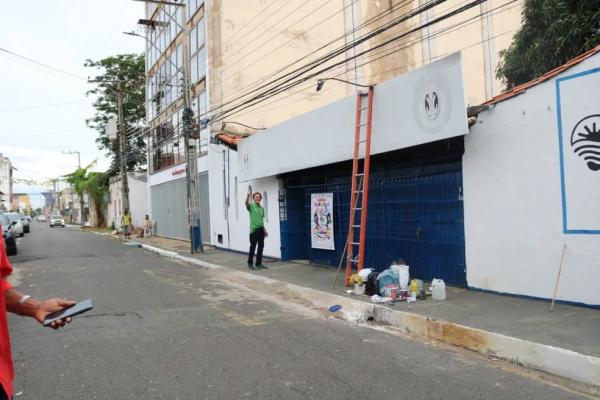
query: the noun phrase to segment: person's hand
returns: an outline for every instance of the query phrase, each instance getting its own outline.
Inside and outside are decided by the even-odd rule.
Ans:
[[[268,232],[265,230],[265,238],[269,236]]]
[[[51,313],[65,309],[76,304],[76,301],[72,301],[58,298],[53,298],[41,302],[35,314],[35,319],[42,325],[47,315]],[[63,326],[67,323],[71,323],[71,318],[65,318],[54,322],[49,325],[52,329],[57,329]]]

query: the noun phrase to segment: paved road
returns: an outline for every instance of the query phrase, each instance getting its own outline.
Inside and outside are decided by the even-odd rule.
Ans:
[[[578,399],[582,397],[497,368],[487,361],[465,354],[450,352],[369,328],[356,326],[312,312],[270,301],[259,294],[231,286],[215,277],[215,273],[176,263],[105,237],[68,228],[49,228],[44,224],[33,224],[32,233],[21,240],[20,254],[12,259],[15,272],[14,281],[22,291],[40,297],[59,295],[77,299],[93,297],[96,308],[59,332],[41,328],[33,320],[11,316],[10,321],[15,362],[17,399],[336,399]]]

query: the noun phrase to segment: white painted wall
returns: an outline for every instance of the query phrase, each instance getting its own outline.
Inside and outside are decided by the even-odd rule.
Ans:
[[[470,287],[551,299],[558,270],[563,243],[567,245],[557,299],[600,306],[600,292],[597,287],[600,280],[600,234],[563,234],[561,184],[555,79],[600,66],[600,55],[596,55],[544,83],[531,88],[525,93],[496,104],[493,108],[479,114],[478,123],[471,128],[471,134],[466,136],[463,166],[467,282]],[[600,172],[596,172],[596,181],[600,186]],[[600,198],[589,200],[600,205]],[[590,91],[598,88],[588,87]]]
[[[461,53],[456,53],[429,65],[381,83],[374,87],[371,147],[371,154],[377,154],[461,135],[468,133],[467,120],[463,87]],[[246,139],[239,144],[240,170],[244,181],[337,162],[352,159],[354,147],[357,103],[355,95],[343,99],[282,123]],[[363,125],[361,138],[365,137],[367,113],[365,109],[360,120]],[[366,109],[367,103],[365,98],[361,107]]]
[[[247,253],[249,245],[249,216],[244,204],[249,185],[251,185],[254,192],[258,191],[264,194],[262,204],[266,212],[265,227],[269,235],[265,242],[264,255],[277,258],[281,257],[280,242],[279,205],[278,200],[279,180],[274,177],[259,179],[246,182],[241,182],[238,169],[238,153],[221,145],[211,145],[209,149],[209,173],[211,224],[211,244],[220,247]],[[224,241],[220,244],[217,239],[220,233]],[[225,205],[229,196],[229,206]],[[225,173],[225,185],[223,177]]]
[[[148,214],[148,203],[147,186],[146,181],[138,179],[133,175],[128,176],[130,210],[134,227],[140,227],[144,225],[145,214]],[[110,200],[108,207],[107,226],[110,227],[114,221],[116,230],[121,228],[122,207],[121,192],[121,180],[119,179],[109,184]]]

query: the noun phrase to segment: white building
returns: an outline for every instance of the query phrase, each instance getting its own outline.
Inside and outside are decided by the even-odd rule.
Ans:
[[[246,1],[241,8],[237,2],[192,0],[178,5],[147,4],[144,24],[148,27],[146,52],[147,92],[147,118],[151,130],[148,183],[149,209],[158,235],[182,239],[189,239],[187,195],[182,128],[182,68],[188,68],[196,122],[203,116],[212,117],[243,92],[268,76],[287,67],[291,59],[320,57],[341,44],[395,20],[402,15],[415,15],[357,48],[340,55],[342,59],[441,16],[464,4],[459,0],[453,0],[441,7],[430,8],[425,12],[416,12],[422,5],[418,2],[374,2],[366,0],[327,3],[310,18],[296,18],[310,15],[308,9],[290,3],[279,6],[286,18],[275,18],[265,27],[259,21],[270,16],[261,0]],[[470,23],[463,23],[463,16],[447,19],[414,32],[406,38],[411,45],[388,46],[352,62],[343,63],[327,74],[350,81],[376,84],[425,65],[462,49],[469,62],[466,66],[466,96],[471,104],[498,93],[499,84],[493,73],[497,60],[496,53],[509,45],[513,33],[520,26],[520,4],[509,7],[491,0],[468,11]],[[205,243],[236,250],[247,250],[247,218],[243,204],[248,185],[237,186],[238,175],[233,166],[237,155],[223,145],[210,143],[210,139],[222,131],[222,122],[227,122],[227,129],[239,133],[249,133],[238,126],[271,127],[355,93],[356,87],[331,80],[326,90],[315,95],[313,82],[273,100],[283,100],[274,107],[269,102],[238,113],[201,131],[197,143],[202,238]],[[280,180],[270,177],[256,183],[252,188],[262,191],[268,214],[267,229],[271,235],[264,252],[272,256],[281,256],[281,248],[277,243],[280,193],[284,198]],[[185,43],[189,46],[189,65],[184,64]]]
[[[129,198],[129,205],[133,226],[137,228],[144,226],[145,215],[148,214],[148,194],[147,177],[145,173],[140,173],[136,174],[130,173],[128,176]],[[107,228],[114,225],[115,229],[121,230],[121,220],[123,213],[122,190],[121,180],[120,176],[115,176],[109,179],[109,201],[107,209]]]
[[[489,108],[479,113],[477,122],[466,139],[463,162],[467,279],[469,287],[493,291],[548,299],[552,297],[564,245],[566,245],[557,295],[559,300],[598,306],[600,302],[598,283],[600,279],[600,90],[600,45],[591,51],[531,82],[523,85],[486,103]]]
[[[13,168],[11,162],[9,158],[4,156],[0,152],[0,209],[11,210],[12,208],[13,179]]]
[[[464,254],[463,209],[461,196],[461,163],[463,136],[468,132],[461,57],[458,53],[427,66],[379,84],[374,89],[373,122],[369,215],[366,243],[366,265],[381,270],[399,257],[411,262],[411,272],[422,279],[443,278],[448,282],[460,286],[466,286]],[[237,143],[237,152],[226,150],[212,159],[216,166],[211,168],[211,225],[217,237],[216,245],[243,252],[248,244],[248,216],[243,204],[249,187],[262,194],[266,215],[266,226],[269,236],[265,243],[265,254],[284,259],[304,259],[314,264],[336,266],[341,258],[348,232],[351,161],[353,154],[357,97],[353,95],[275,126]],[[332,214],[333,234],[327,249],[312,244],[312,196],[327,195],[333,200],[328,207]],[[424,100],[434,91],[442,107],[434,118],[427,118]],[[409,208],[405,213],[399,210],[403,205]],[[221,141],[229,141],[220,135]]]
[[[488,101],[480,109],[476,123],[466,135],[445,125],[427,133],[407,124],[405,100],[389,92],[391,81],[376,86],[373,146],[372,171],[369,219],[367,235],[367,265],[382,269],[389,258],[404,257],[411,266],[411,273],[421,278],[441,277],[451,284],[489,291],[545,299],[552,298],[564,245],[565,252],[557,294],[558,301],[595,306],[600,305],[597,283],[600,277],[600,111],[597,107],[600,102],[600,51],[599,47],[533,81]],[[212,224],[219,245],[243,251],[247,242],[247,218],[243,203],[249,184],[264,195],[268,217],[267,230],[272,233],[266,242],[265,253],[286,259],[306,258],[313,263],[335,265],[346,236],[348,203],[343,194],[348,191],[349,164],[342,161],[350,159],[352,126],[351,97],[279,125],[247,139],[221,138],[239,151],[226,150],[218,161],[224,164],[222,185],[211,186]],[[312,248],[310,241],[310,194],[332,192],[339,228],[335,228],[335,251]],[[414,97],[411,86],[421,79],[416,71],[407,75],[402,87]],[[386,138],[385,128],[394,127],[397,136]],[[394,110],[403,119],[393,122]],[[449,71],[445,66],[436,72]]]

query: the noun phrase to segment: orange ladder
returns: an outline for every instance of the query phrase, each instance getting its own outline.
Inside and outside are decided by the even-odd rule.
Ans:
[[[359,272],[363,267],[364,261],[367,220],[368,192],[369,188],[370,160],[371,133],[372,129],[373,94],[374,88],[370,87],[367,93],[359,92],[357,96],[354,150],[352,173],[349,226],[346,251],[346,267],[345,280],[346,286],[350,286],[350,279],[355,265]],[[366,122],[364,116],[364,111],[366,111]],[[357,235],[359,240],[354,240]]]

